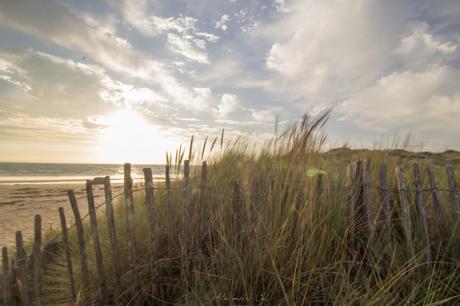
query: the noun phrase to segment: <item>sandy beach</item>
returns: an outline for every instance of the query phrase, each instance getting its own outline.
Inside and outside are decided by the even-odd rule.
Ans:
[[[82,216],[87,214],[88,208],[85,189],[85,185],[80,183],[68,183],[64,184],[30,184],[0,185],[0,246],[9,246],[15,244],[15,232],[21,229],[25,242],[33,240],[34,216],[39,213],[42,218],[42,227],[45,233],[50,229],[59,229],[60,227],[58,208],[62,206],[65,210],[68,225],[73,224],[73,214],[71,209],[66,191],[70,189],[74,189]],[[104,198],[103,186],[95,186],[94,191],[95,201],[96,205],[103,203]],[[122,184],[113,184],[112,188],[114,195],[122,191]]]

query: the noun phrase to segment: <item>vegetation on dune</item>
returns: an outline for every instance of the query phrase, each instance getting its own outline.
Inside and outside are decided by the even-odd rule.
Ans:
[[[378,223],[373,238],[364,246],[365,256],[350,256],[348,245],[350,226],[349,198],[350,190],[346,182],[346,169],[349,162],[364,158],[372,160],[372,178],[377,182],[380,163],[387,162],[389,170],[402,163],[408,174],[413,160],[399,156],[390,150],[370,151],[338,151],[323,152],[325,137],[320,130],[329,115],[325,114],[317,118],[306,116],[275,139],[267,142],[262,150],[252,153],[250,144],[240,139],[227,143],[223,151],[216,151],[220,141],[210,142],[204,150],[209,151],[207,185],[201,189],[200,167],[192,167],[191,180],[191,218],[187,230],[183,226],[183,183],[180,179],[172,183],[173,205],[172,224],[169,225],[166,192],[162,183],[155,183],[155,240],[151,248],[144,194],[135,192],[134,218],[136,242],[136,271],[139,281],[137,286],[128,272],[127,239],[123,200],[115,202],[116,226],[123,271],[121,294],[118,302],[122,305],[182,304],[195,305],[287,305],[320,304],[343,305],[382,305],[401,304],[432,305],[460,303],[460,232],[453,214],[449,213],[445,232],[433,219],[432,204],[427,200],[433,259],[430,263],[425,260],[422,233],[417,217],[413,215],[415,250],[409,250],[404,240],[398,220],[394,219],[393,227],[385,232]],[[60,252],[55,263],[46,269],[43,290],[46,304],[67,304],[71,296],[64,252]],[[91,300],[98,305],[100,289],[89,224],[85,224],[88,258],[91,273],[89,290],[79,291],[78,301]],[[103,214],[97,219],[109,292],[113,290],[114,273],[106,219]],[[81,288],[80,262],[76,233],[73,229],[69,231],[77,288]],[[380,207],[378,189],[372,188],[372,199],[375,211]],[[393,211],[398,211],[397,195],[392,194]],[[201,151],[195,154],[195,164],[200,164],[203,155]],[[309,168],[321,169],[324,173],[307,172]],[[390,170],[390,183],[395,187],[393,174]],[[436,168],[440,178],[444,176],[443,170]],[[177,167],[181,166],[181,158],[176,158]],[[445,182],[439,181],[439,186],[446,186]]]

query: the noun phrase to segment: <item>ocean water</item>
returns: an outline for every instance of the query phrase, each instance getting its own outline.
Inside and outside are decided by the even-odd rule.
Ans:
[[[67,164],[45,163],[14,163],[0,162],[0,185],[23,184],[47,184],[84,183],[87,179],[91,179],[102,176],[110,176],[113,182],[122,182],[123,178],[123,164]],[[134,181],[143,179],[143,174],[142,169],[147,167],[152,169],[154,180],[164,180],[165,165],[132,165],[132,176]]]

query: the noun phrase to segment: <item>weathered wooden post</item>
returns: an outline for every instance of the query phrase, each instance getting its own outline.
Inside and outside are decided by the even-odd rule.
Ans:
[[[316,175],[315,180],[314,201],[315,208],[318,208],[321,204],[322,198],[323,200],[324,188],[324,175],[321,173]],[[285,185],[283,189],[284,189],[283,198],[283,204],[287,201],[288,187],[290,186],[286,185]]]
[[[2,289],[2,298],[4,305],[11,305],[11,279],[10,277],[11,275],[9,267],[8,251],[7,247],[2,247],[2,267],[3,277],[2,284],[3,282]]]
[[[367,159],[363,161],[362,173],[361,178],[362,176],[362,188],[363,204],[363,208],[365,215],[366,220],[369,233],[369,239],[372,239],[374,231],[374,224],[372,208],[371,191],[371,167],[370,160]]]
[[[77,201],[73,190],[68,190],[68,195],[75,221],[77,232],[79,247],[81,264],[82,278],[82,286],[85,291],[88,287],[89,283],[89,272],[87,260],[86,247],[83,225],[78,207]]]
[[[438,189],[436,180],[433,169],[431,165],[427,165],[427,172],[429,180],[430,189],[432,196],[434,206],[437,218],[441,228],[445,230],[446,221],[441,202],[441,195],[439,189]]]
[[[27,278],[27,256],[24,247],[22,233],[21,231],[16,231],[16,249],[17,255],[16,259],[17,273],[19,292],[20,291],[22,305],[27,306],[31,305],[31,300],[29,292],[29,286]]]
[[[350,223],[349,229],[348,252],[349,258],[352,259],[355,254],[356,243],[355,238],[355,229],[356,225],[355,214],[355,194],[356,192],[354,184],[355,168],[356,164],[349,164],[347,167],[347,183],[346,181],[348,191],[348,195],[347,199],[349,211]]]
[[[106,283],[104,267],[103,260],[98,231],[97,224],[97,219],[95,205],[94,200],[92,180],[86,180],[86,189],[88,205],[88,209],[90,220],[93,243],[95,254],[97,270],[104,302],[107,303],[108,296],[106,287]]]
[[[383,220],[383,228],[387,234],[391,227],[391,217],[390,204],[389,187],[388,172],[388,168],[386,163],[381,163],[380,168],[380,175],[379,173],[380,184],[379,189],[381,209],[381,216]]]
[[[204,226],[203,225],[204,217],[203,217],[205,206],[206,195],[207,183],[207,162],[203,160],[201,171],[201,175],[200,190],[198,208],[198,217],[197,238],[197,245],[199,249],[201,246]]]
[[[148,222],[149,226],[150,247],[151,253],[152,251],[151,257],[153,254],[154,247],[155,227],[155,222],[154,199],[154,192],[153,185],[152,168],[145,168],[143,169],[145,184],[145,190],[146,206]]]
[[[144,176],[145,186],[145,195],[146,203],[147,217],[149,225],[149,243],[150,257],[149,255],[150,261],[150,275],[151,279],[152,291],[154,290],[154,276],[155,272],[153,266],[153,262],[155,257],[155,225],[156,219],[155,221],[154,200],[154,192],[152,172],[152,168],[144,168],[143,170]]]
[[[396,178],[397,182],[402,214],[401,220],[405,238],[409,251],[413,254],[414,248],[413,250],[412,237],[412,224],[411,220],[409,204],[408,199],[408,191],[406,181],[402,167],[398,166],[396,169]]]
[[[422,235],[424,236],[426,253],[427,262],[431,262],[431,249],[429,233],[427,221],[427,217],[426,212],[424,200],[422,183],[420,174],[420,170],[418,164],[413,164],[413,176],[415,188],[415,200],[417,209],[419,214],[420,224],[422,228]]]
[[[352,168],[353,173],[351,181],[350,207],[352,222],[351,220],[352,225],[351,229],[352,233],[350,238],[353,238],[354,247],[350,246],[353,256],[357,256],[361,259],[365,258],[371,233],[371,229],[368,217],[368,212],[364,200],[363,192],[364,186],[363,187],[364,164],[364,160],[357,160],[354,164]]]
[[[184,243],[187,243],[188,239],[190,217],[190,169],[189,160],[185,160],[184,163],[184,173],[183,190],[184,194],[183,205],[183,239]]]
[[[173,208],[172,206],[173,204],[171,187],[170,176],[170,166],[168,163],[165,167],[165,175],[167,198],[168,221],[168,231],[170,234],[172,230],[173,224]],[[168,255],[171,260],[173,247],[172,244],[172,239],[173,241],[171,234],[168,237]]]
[[[170,231],[172,229],[173,217],[172,197],[171,187],[170,174],[170,166],[168,163],[165,167],[165,180],[167,195],[167,201],[168,221],[168,227]]]
[[[66,258],[67,264],[67,269],[69,276],[69,280],[72,298],[72,303],[74,303],[76,298],[76,293],[74,277],[73,272],[73,268],[71,256],[71,252],[68,239],[68,234],[65,216],[64,210],[61,206],[59,209],[60,220],[62,233],[62,239]]]
[[[34,301],[33,299],[35,305],[42,305],[41,293],[42,285],[42,266],[41,262],[42,257],[41,250],[42,239],[41,230],[41,215],[35,215],[34,224],[34,242],[33,247],[32,278],[32,282],[34,297]]]
[[[459,193],[456,180],[455,173],[453,166],[451,164],[446,167],[446,171],[448,180],[449,192],[449,198],[453,209],[459,219],[460,219],[460,204]]]
[[[116,233],[116,228],[114,214],[112,193],[110,177],[106,175],[103,182],[104,186],[104,190],[106,209],[107,222],[109,233],[111,251],[113,258],[114,269],[115,277],[115,295],[118,296],[121,291],[121,268],[119,255],[119,251]]]
[[[134,282],[134,287],[136,288],[138,284],[137,280],[138,281],[136,269],[136,259],[135,238],[133,214],[134,209],[133,208],[134,204],[133,195],[133,183],[131,175],[131,164],[125,162],[124,167],[124,192],[125,214],[127,231],[128,255],[128,264],[130,272]]]

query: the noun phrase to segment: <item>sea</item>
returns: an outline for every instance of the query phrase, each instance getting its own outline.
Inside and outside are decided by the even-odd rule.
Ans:
[[[92,179],[96,177],[110,176],[112,182],[123,182],[123,164],[81,164],[41,163],[27,163],[5,162],[0,162],[0,185],[33,184],[56,184],[79,183],[83,183],[88,179]],[[132,164],[132,177],[135,182],[143,179],[143,168],[151,168],[154,180],[164,180],[165,170],[165,166],[156,164],[150,165],[140,165]]]

